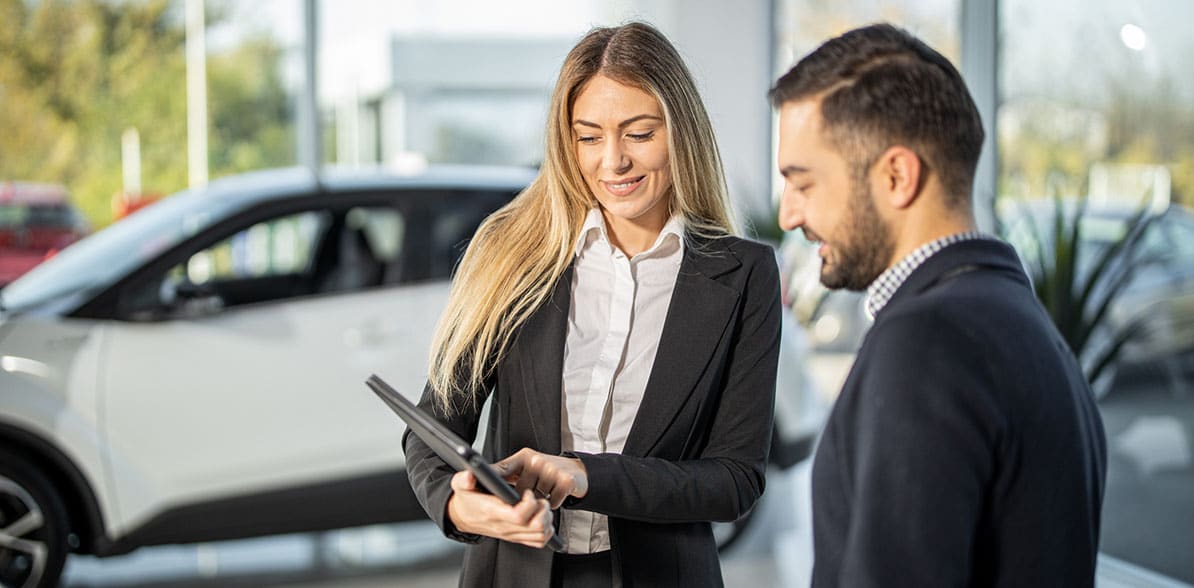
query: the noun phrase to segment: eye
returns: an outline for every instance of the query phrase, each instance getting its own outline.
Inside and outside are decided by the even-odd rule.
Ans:
[[[652,130],[644,133],[631,133],[626,136],[633,141],[640,141],[638,142],[648,141],[652,139],[656,131]]]
[[[812,183],[805,183],[797,184],[789,182],[789,186],[793,191],[802,195],[806,195],[808,190],[812,187]]]
[[[576,140],[578,143],[585,144],[593,144],[597,142],[598,138],[594,136],[578,136]]]

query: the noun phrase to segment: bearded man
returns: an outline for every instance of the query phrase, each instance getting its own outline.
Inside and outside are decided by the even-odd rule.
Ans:
[[[778,220],[787,231],[798,228],[819,245],[822,281],[827,287],[867,291],[867,310],[874,319],[820,440],[813,467],[814,586],[1092,586],[1094,576],[1106,466],[1106,441],[1099,413],[1076,361],[1034,295],[1013,248],[975,229],[971,188],[984,134],[978,112],[957,70],[941,55],[905,31],[884,24],[848,32],[825,43],[778,80],[770,95],[780,119],[778,166],[786,182]]]

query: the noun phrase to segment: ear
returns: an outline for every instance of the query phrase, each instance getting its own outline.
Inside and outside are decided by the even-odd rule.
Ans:
[[[897,209],[906,209],[914,203],[920,192],[923,171],[921,158],[910,148],[898,144],[886,150],[879,158],[872,169],[872,179],[877,195],[886,199],[889,205]]]

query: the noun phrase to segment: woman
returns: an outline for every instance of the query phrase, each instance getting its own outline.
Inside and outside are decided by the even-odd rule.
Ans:
[[[501,586],[722,585],[711,521],[731,521],[748,512],[762,492],[771,425],[780,327],[778,273],[771,248],[734,237],[720,160],[709,120],[688,70],[672,45],[654,27],[634,23],[590,31],[567,56],[550,102],[545,162],[532,185],[482,224],[462,260],[433,343],[429,383],[421,404],[468,441],[476,438],[481,403],[493,395],[484,452],[521,491],[524,501],[512,507],[480,491],[470,473],[455,473],[413,434],[405,438],[409,478],[425,509],[449,537],[469,543],[460,584]],[[555,532],[565,540],[566,554],[540,549]]]

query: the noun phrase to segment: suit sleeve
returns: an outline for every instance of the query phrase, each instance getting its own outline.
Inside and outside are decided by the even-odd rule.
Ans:
[[[846,402],[836,444],[844,451],[839,463],[853,507],[844,544],[839,586],[878,586],[900,577],[900,584],[954,586],[969,585],[975,538],[1005,424],[982,351],[983,345],[944,319],[923,314],[899,317],[873,330],[868,346],[875,351],[855,370],[864,377],[857,395]]]
[[[749,511],[763,492],[765,467],[772,434],[773,411],[780,338],[781,312],[778,269],[769,248],[755,260],[742,297],[742,305],[721,382],[720,400],[714,416],[709,422],[708,441],[697,459],[680,461],[615,454],[576,454],[586,467],[591,485],[585,498],[571,502],[568,506],[621,518],[656,523],[736,520]]]
[[[476,543],[481,536],[458,532],[445,511],[452,492],[449,482],[456,471],[444,461],[425,443],[408,429],[403,438],[407,474],[415,494],[427,514],[441,529],[447,537],[458,541]],[[475,439],[479,424],[480,413],[485,397],[478,398],[475,403],[459,402],[453,414],[447,416],[435,404],[432,388],[427,385],[418,404],[420,408],[432,415],[467,442],[472,443]]]

